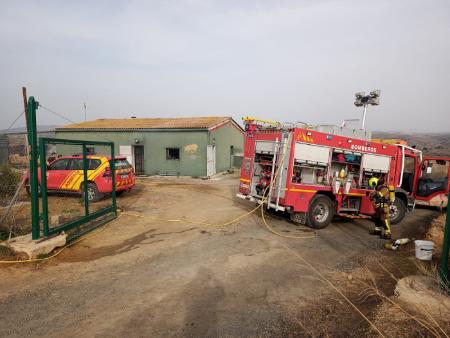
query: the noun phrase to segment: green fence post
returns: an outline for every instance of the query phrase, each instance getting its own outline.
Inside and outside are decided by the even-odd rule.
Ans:
[[[82,145],[83,164],[83,168],[84,182],[83,181],[84,188],[84,200],[85,212],[85,216],[89,216],[89,208],[88,189],[88,169],[87,154],[86,143]]]
[[[40,233],[39,204],[38,158],[38,147],[36,121],[36,111],[39,105],[32,95],[28,101],[28,140],[30,151],[29,167],[30,179],[31,205],[32,231],[32,239],[35,240],[39,239]]]
[[[112,205],[114,210],[115,216],[117,216],[116,199],[116,185],[115,162],[115,154],[114,143],[112,143],[111,146],[111,161],[110,163],[112,175]]]
[[[46,144],[45,140],[40,140],[39,145],[40,158],[41,180],[41,190],[42,208],[42,212],[41,216],[43,227],[43,233],[44,237],[48,237],[48,206],[47,183],[47,174],[46,151]]]
[[[447,286],[449,285],[448,266],[449,253],[450,245],[450,204],[449,206],[450,200],[450,191],[448,197],[446,222],[444,232],[443,248],[442,251],[440,264],[440,268],[439,270],[442,283],[443,283]]]

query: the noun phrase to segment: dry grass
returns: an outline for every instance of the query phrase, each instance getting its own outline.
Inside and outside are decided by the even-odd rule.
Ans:
[[[378,309],[376,314],[375,323],[382,329],[386,336],[393,337],[438,337],[445,336],[435,326],[430,323],[425,316],[416,314],[412,316],[408,315],[401,311],[396,306],[389,302],[384,301]]]
[[[426,235],[425,239],[431,241],[435,243],[435,249],[434,253],[438,258],[441,254],[443,242],[445,222],[446,220],[446,216],[445,214],[441,214],[440,216],[434,219],[431,223],[431,225]]]
[[[447,337],[450,330],[450,324],[445,315],[431,315],[419,307],[414,306],[408,303],[404,303],[394,295],[394,288],[398,281],[404,277],[400,271],[393,268],[390,258],[367,258],[363,265],[348,272],[339,271],[325,268],[332,271],[332,277],[338,287],[345,292],[352,301],[374,324],[386,337]],[[296,318],[299,325],[307,337],[346,336],[350,337],[375,336],[379,335],[366,324],[362,318],[352,311],[346,303],[336,295],[328,295],[315,303],[307,305],[308,310],[301,313],[304,314]],[[417,270],[427,276],[432,275],[435,279],[438,273],[435,268],[431,270],[423,265],[417,264]],[[411,265],[416,264],[411,260]]]

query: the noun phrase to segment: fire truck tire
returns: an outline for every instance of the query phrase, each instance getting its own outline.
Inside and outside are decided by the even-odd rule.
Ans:
[[[401,222],[405,216],[406,214],[406,207],[404,202],[400,198],[396,198],[394,202],[390,207],[390,218],[391,224],[397,224]]]
[[[97,187],[95,183],[88,183],[88,198],[89,202],[95,202],[99,201],[102,197],[102,194],[99,192]],[[82,197],[84,193],[84,188],[81,189]]]
[[[308,213],[302,212],[294,212],[290,214],[290,220],[295,223],[305,225],[306,223],[306,214]]]
[[[317,195],[311,200],[310,204],[307,217],[307,225],[315,229],[322,229],[328,226],[332,220],[334,213],[334,208],[333,203],[329,197],[322,195]]]

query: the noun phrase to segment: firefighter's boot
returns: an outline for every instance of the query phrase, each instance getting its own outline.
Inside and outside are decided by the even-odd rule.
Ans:
[[[373,230],[369,232],[370,235],[381,236],[382,234],[382,228],[377,226],[373,229]]]

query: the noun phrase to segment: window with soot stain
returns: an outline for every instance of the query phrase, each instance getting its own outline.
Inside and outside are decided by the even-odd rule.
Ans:
[[[178,148],[166,148],[166,159],[169,160],[179,160],[180,158],[180,149]]]

